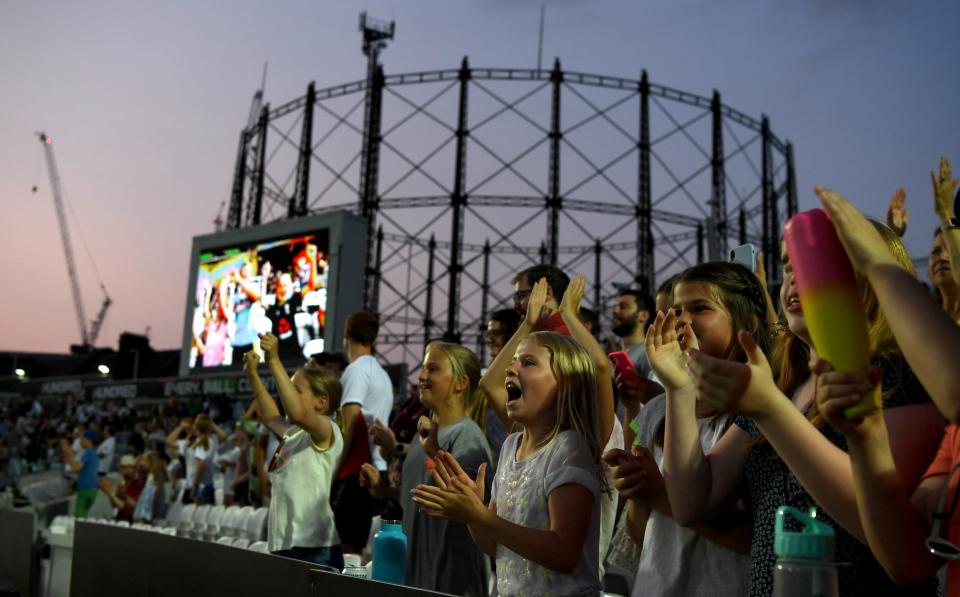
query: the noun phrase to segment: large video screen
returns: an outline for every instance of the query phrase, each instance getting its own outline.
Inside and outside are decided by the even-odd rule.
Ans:
[[[190,370],[240,366],[245,352],[259,348],[257,333],[272,332],[279,340],[279,353],[284,361],[302,359],[324,350],[324,330],[327,307],[327,289],[330,272],[328,230],[322,230],[309,234],[272,240],[245,246],[231,246],[200,252],[196,273],[196,296],[192,319],[192,340],[189,359]]]
[[[314,353],[340,351],[345,317],[362,306],[366,247],[366,220],[346,212],[332,212],[327,214],[282,220],[268,224],[194,237],[192,250],[180,368],[180,375],[241,370],[245,352],[259,349],[258,334],[270,332],[278,337],[280,358],[289,366],[297,366]]]

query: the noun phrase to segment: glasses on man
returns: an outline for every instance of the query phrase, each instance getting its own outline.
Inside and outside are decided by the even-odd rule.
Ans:
[[[949,520],[956,510],[960,491],[955,491],[948,511],[944,509],[947,499],[952,479],[960,468],[960,460],[952,466],[948,473],[939,497],[937,507],[933,515],[933,522],[930,533],[925,542],[926,546],[933,555],[946,559],[960,559],[960,549],[950,541],[941,536],[941,527],[944,520]]]

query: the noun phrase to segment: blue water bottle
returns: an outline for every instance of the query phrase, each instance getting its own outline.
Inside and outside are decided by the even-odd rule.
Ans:
[[[373,554],[372,579],[397,584],[405,584],[405,567],[407,544],[407,539],[403,531],[401,522],[392,520],[382,520],[380,529],[375,535],[373,545]]]

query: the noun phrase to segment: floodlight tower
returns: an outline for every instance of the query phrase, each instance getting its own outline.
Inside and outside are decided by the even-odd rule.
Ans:
[[[382,93],[384,85],[384,75],[379,60],[380,52],[387,47],[387,42],[393,39],[395,31],[395,21],[389,23],[368,17],[365,11],[360,14],[359,29],[363,35],[362,51],[368,60],[367,69],[363,140],[360,169],[359,200],[360,213],[366,217],[368,222],[366,269],[366,286],[364,296],[364,307],[375,311],[379,303],[377,293],[380,284],[370,280],[380,280],[373,268],[376,216],[379,203],[378,184],[382,107]]]

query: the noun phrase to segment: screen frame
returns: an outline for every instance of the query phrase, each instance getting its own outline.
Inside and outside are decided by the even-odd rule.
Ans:
[[[345,210],[326,213],[278,221],[252,227],[194,236],[192,240],[179,368],[180,377],[214,375],[241,370],[240,364],[218,367],[190,369],[189,364],[198,270],[201,252],[220,250],[231,245],[245,247],[257,244],[326,230],[328,235],[331,276],[327,284],[327,305],[324,338],[325,352],[342,351],[346,316],[363,307],[367,245],[367,220]],[[301,365],[302,362],[285,361],[284,365]]]

